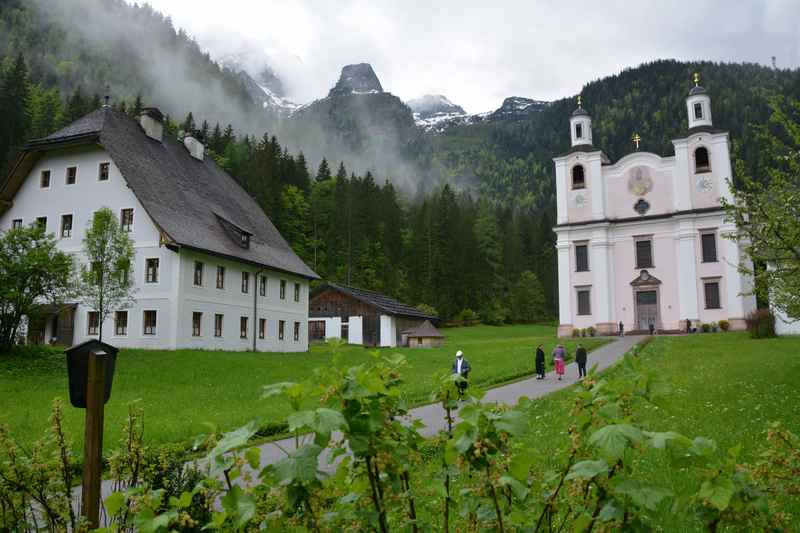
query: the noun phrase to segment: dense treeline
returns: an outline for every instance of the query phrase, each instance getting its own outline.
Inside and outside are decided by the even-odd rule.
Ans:
[[[166,131],[173,136],[191,132],[207,141],[210,156],[240,181],[261,206],[298,254],[326,280],[333,280],[383,292],[409,302],[431,306],[447,320],[465,312],[469,319],[475,311],[487,322],[543,320],[552,314],[555,303],[555,280],[551,220],[547,212],[505,208],[444,186],[426,197],[413,201],[402,194],[385,178],[382,183],[369,172],[363,175],[350,174],[341,162],[335,172],[324,158],[313,175],[302,152],[293,156],[273,136],[237,135],[232,126],[198,122],[190,112],[180,124],[166,116]],[[0,77],[0,115],[13,118],[0,126],[0,150],[7,155],[4,167],[9,167],[17,149],[29,138],[42,137],[103,104],[100,95],[86,96],[79,88],[63,100],[57,88],[47,89],[30,81],[24,56],[5,61]],[[137,117],[143,106],[141,97],[130,101],[118,101],[112,105]]]

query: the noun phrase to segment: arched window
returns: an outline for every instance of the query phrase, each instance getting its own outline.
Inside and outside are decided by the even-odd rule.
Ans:
[[[711,172],[710,163],[708,149],[704,147],[700,147],[695,150],[694,154],[695,158],[695,172],[698,173]]]
[[[572,189],[581,189],[585,188],[585,180],[584,169],[582,165],[575,165],[572,169]]]

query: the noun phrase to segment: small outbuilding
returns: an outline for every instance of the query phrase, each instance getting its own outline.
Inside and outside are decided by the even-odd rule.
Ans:
[[[437,347],[442,345],[444,337],[433,325],[429,320],[425,320],[422,324],[414,328],[407,330],[402,333],[402,337],[404,340],[403,344],[413,348],[424,348]]]

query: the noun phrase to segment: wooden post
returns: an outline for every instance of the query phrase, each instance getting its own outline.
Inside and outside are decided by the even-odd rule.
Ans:
[[[107,359],[107,354],[102,351],[91,351],[88,357],[88,375],[86,395],[84,458],[82,488],[82,515],[88,520],[90,528],[99,528],[100,495],[102,460],[102,440],[103,436],[105,383]]]

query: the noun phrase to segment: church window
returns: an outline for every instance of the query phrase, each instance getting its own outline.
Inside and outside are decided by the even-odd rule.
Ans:
[[[703,147],[700,147],[695,150],[695,172],[697,173],[710,172],[710,167],[709,154],[707,148]]]
[[[577,292],[578,315],[591,315],[590,292],[590,288],[579,288]]]
[[[705,307],[707,309],[721,309],[720,300],[720,286],[719,280],[704,281]]]
[[[572,189],[581,189],[585,188],[585,180],[584,169],[582,165],[575,165],[572,169]]]
[[[702,262],[717,262],[716,234],[712,232],[701,233],[702,257]]]
[[[575,246],[576,266],[576,272],[584,272],[589,271],[588,246],[587,244],[579,244]]]
[[[192,317],[192,336],[197,337],[201,336],[202,314],[201,312],[193,312]]]
[[[694,116],[696,120],[699,120],[703,118],[702,105],[700,102],[694,104]]]
[[[648,238],[646,239],[639,239],[635,241],[636,265],[637,269],[653,268],[652,240]]]
[[[575,133],[576,139],[582,139],[583,137],[583,129],[582,124],[579,123],[575,125]]]

